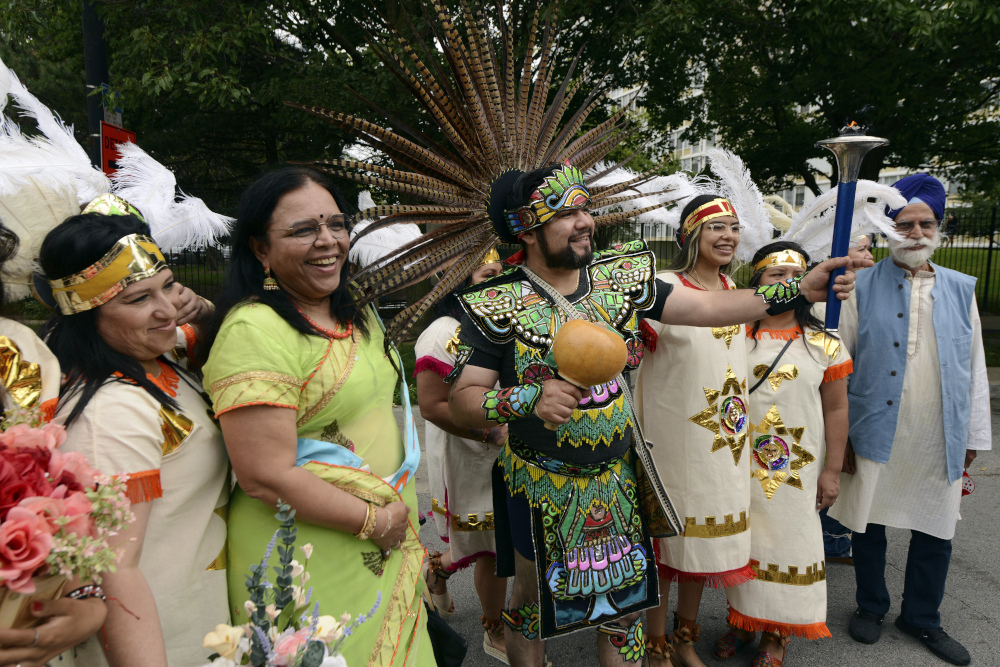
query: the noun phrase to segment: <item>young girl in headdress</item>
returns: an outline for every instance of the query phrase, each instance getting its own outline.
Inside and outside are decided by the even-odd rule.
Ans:
[[[750,518],[751,566],[757,578],[727,590],[730,630],[716,642],[716,657],[731,657],[740,646],[751,641],[756,631],[762,633],[753,667],[780,667],[791,635],[813,639],[831,636],[826,625],[826,572],[819,512],[837,499],[848,428],[847,378],[853,367],[848,352],[836,337],[824,331],[821,324],[807,306],[757,321],[747,330],[747,380],[751,388],[750,428],[747,445],[752,476]],[[751,287],[772,285],[778,291],[784,282],[806,272],[809,258],[797,243],[776,242],[762,248],[754,257]]]

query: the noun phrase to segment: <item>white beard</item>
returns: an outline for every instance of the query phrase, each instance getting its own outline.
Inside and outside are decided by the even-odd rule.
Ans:
[[[941,235],[938,231],[933,238],[928,239],[896,241],[888,238],[888,246],[895,261],[899,264],[911,269],[916,269],[924,265],[930,258],[941,243]]]

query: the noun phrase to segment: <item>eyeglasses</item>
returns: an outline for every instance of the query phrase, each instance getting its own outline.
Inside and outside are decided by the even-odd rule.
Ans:
[[[732,224],[721,222],[711,222],[704,225],[709,231],[720,234],[730,231],[739,236],[743,227],[739,224]]]
[[[353,222],[353,218],[349,215],[343,214],[330,215],[329,220],[314,225],[304,224],[294,225],[288,228],[284,228],[288,235],[304,245],[311,245],[317,240],[321,225],[326,227],[334,239],[342,239],[348,237],[349,227]]]
[[[936,229],[940,223],[936,220],[923,220],[918,222],[910,221],[898,221],[894,222],[894,229],[903,233],[908,233],[913,230],[915,225],[919,225],[922,230],[929,231]]]

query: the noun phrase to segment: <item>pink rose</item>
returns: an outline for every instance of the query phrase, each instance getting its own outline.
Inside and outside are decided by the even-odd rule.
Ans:
[[[52,478],[55,485],[65,484],[73,491],[94,487],[96,474],[89,464],[84,456],[76,452],[64,453],[55,448],[51,453],[48,469],[48,473]]]
[[[21,507],[14,507],[9,510],[6,520],[0,526],[0,579],[10,589],[19,593],[30,594],[36,590],[32,577],[36,570],[43,565],[52,548],[52,537],[44,520],[31,510]]]
[[[0,438],[0,442],[12,448],[18,448],[37,447],[45,449],[54,449],[65,441],[65,430],[61,425],[49,424],[40,428],[32,427],[26,424],[18,424],[4,431]]]
[[[292,633],[286,632],[278,638],[274,645],[275,665],[282,667],[291,665],[294,658],[298,651],[304,647],[308,642],[309,636],[309,628],[304,628]]]
[[[65,501],[65,515],[70,518],[65,527],[68,533],[83,536],[94,536],[94,526],[90,514],[93,509],[93,505],[83,492],[78,491],[69,495]]]
[[[18,506],[32,512],[45,521],[50,533],[54,535],[61,528],[54,522],[57,518],[66,514],[65,503],[61,498],[43,497],[33,497],[22,500]]]
[[[50,531],[54,536],[63,526],[67,533],[83,536],[94,536],[94,527],[90,515],[93,505],[83,492],[78,491],[66,494],[66,487],[61,486],[53,493],[53,497],[36,497],[23,500],[18,506],[32,511],[46,522]],[[62,527],[57,521],[62,516],[68,519]]]

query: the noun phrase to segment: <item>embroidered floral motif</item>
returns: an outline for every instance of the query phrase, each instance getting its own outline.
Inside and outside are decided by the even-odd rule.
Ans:
[[[502,620],[512,629],[519,632],[529,640],[537,639],[539,635],[539,609],[537,604],[529,603],[519,608],[510,610],[501,610]]]
[[[501,424],[530,415],[542,393],[540,385],[532,384],[526,384],[484,392],[485,399],[482,406],[486,413],[486,419]]]
[[[627,629],[614,625],[601,625],[598,629],[599,633],[607,635],[610,643],[617,648],[619,653],[627,662],[641,662],[645,656],[645,638],[641,615]]]

